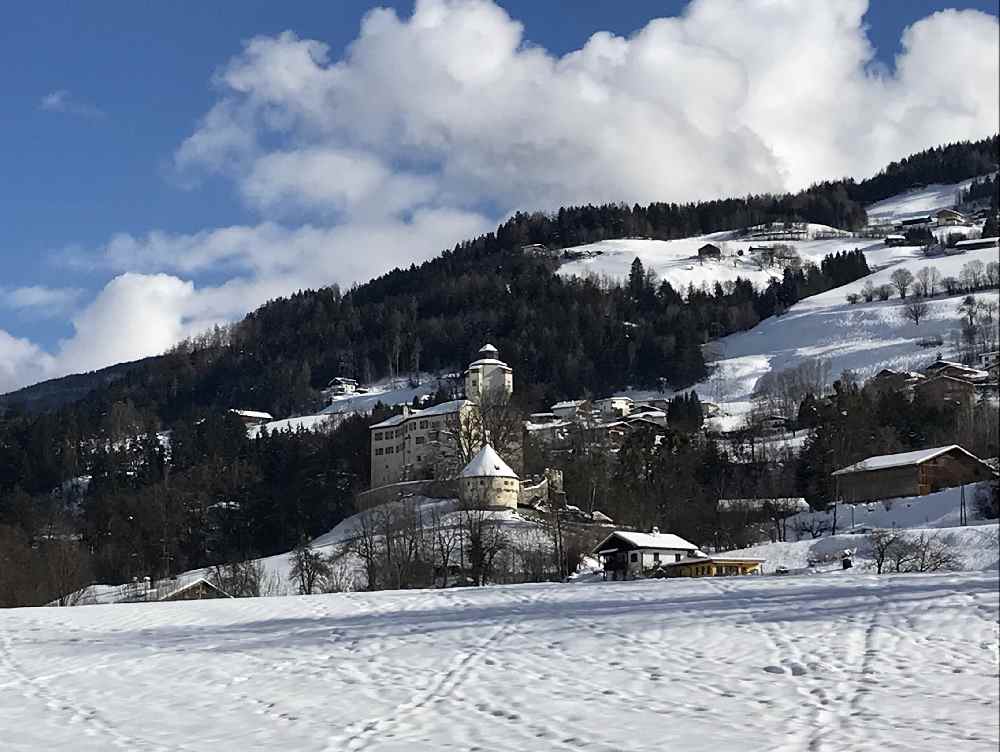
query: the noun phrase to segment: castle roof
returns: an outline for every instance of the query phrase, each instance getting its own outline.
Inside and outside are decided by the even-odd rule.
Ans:
[[[461,478],[487,477],[518,478],[517,474],[510,468],[493,448],[488,444],[483,446],[462,471]]]

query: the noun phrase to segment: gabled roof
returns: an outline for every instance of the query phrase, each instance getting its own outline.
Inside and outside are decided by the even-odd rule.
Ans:
[[[558,402],[552,405],[550,409],[553,411],[560,409],[577,408],[582,405],[586,404],[587,400],[568,400]]]
[[[518,478],[517,474],[510,468],[489,444],[483,446],[462,471],[461,478],[487,477]]]
[[[241,417],[252,418],[270,421],[274,420],[273,416],[270,413],[257,411],[233,409],[229,411]]]
[[[836,471],[832,475],[836,476],[899,467],[919,465],[946,453],[954,451],[960,452],[978,463],[984,464],[979,458],[957,445],[951,445],[942,447],[932,448],[888,455],[874,456]]]
[[[646,533],[627,531],[614,531],[594,547],[594,551],[606,550],[608,543],[617,537],[638,548],[667,549],[697,551],[698,547],[677,535],[666,533]]]
[[[468,400],[461,399],[438,404],[424,409],[411,409],[408,414],[399,414],[386,419],[369,427],[371,429],[381,429],[394,427],[414,418],[424,418],[447,415],[458,412],[465,404],[468,404]]]

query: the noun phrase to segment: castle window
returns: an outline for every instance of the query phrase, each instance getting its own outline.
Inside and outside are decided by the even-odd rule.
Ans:
[[[419,423],[419,427],[422,429],[426,429],[428,426],[428,421],[426,420],[421,420]]]
[[[418,436],[415,440],[415,444],[420,445],[425,443],[426,442],[426,438],[422,436]]]
[[[378,441],[382,439],[382,433],[377,431],[374,435],[374,440]]]
[[[376,455],[382,455],[385,453],[384,452],[383,448],[377,448],[376,451]]]
[[[393,454],[394,452],[394,448],[392,447],[388,447],[385,451],[386,454]]]

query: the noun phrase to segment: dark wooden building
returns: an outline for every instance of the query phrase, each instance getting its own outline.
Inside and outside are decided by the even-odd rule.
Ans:
[[[986,463],[957,445],[872,457],[834,472],[839,500],[850,503],[911,496],[918,496],[965,484],[993,479],[998,476]]]
[[[698,255],[699,259],[711,258],[712,259],[720,259],[722,255],[720,247],[710,243],[702,246],[698,249]]]

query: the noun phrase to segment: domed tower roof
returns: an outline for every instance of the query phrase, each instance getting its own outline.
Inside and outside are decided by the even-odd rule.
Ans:
[[[518,478],[517,474],[511,469],[489,444],[483,446],[462,471],[461,478],[489,477]]]
[[[487,343],[479,350],[480,355],[484,358],[497,358],[499,352],[497,348],[491,344]]]

